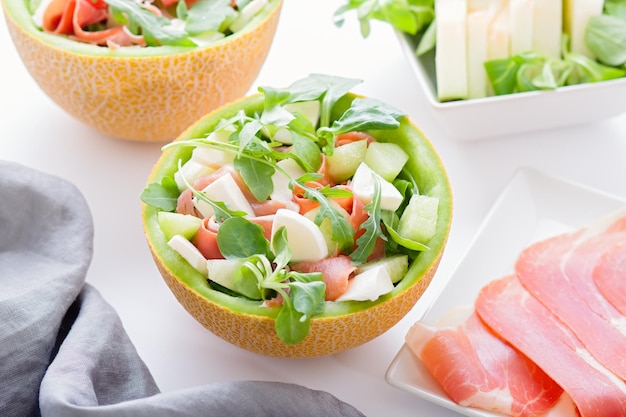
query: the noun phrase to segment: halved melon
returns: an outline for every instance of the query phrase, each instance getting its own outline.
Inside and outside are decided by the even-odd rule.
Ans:
[[[151,142],[171,141],[202,116],[222,105],[245,95],[255,80],[267,56],[278,23],[282,0],[271,0],[267,8],[248,23],[241,31],[205,47],[189,48],[164,46],[143,48],[131,47],[112,49],[73,41],[65,37],[42,32],[34,24],[24,0],[1,0],[10,34],[21,59],[35,81],[54,102],[77,119],[108,135],[122,139]]]
[[[449,235],[452,218],[452,196],[448,177],[441,160],[431,143],[417,126],[404,116],[398,130],[370,131],[378,140],[399,144],[410,157],[406,166],[414,177],[421,193],[439,198],[438,222],[435,235],[428,243],[430,249],[418,255],[409,268],[407,275],[400,281],[392,292],[372,302],[327,302],[323,313],[313,318],[309,335],[299,343],[289,346],[279,339],[274,328],[274,319],[280,309],[261,306],[259,302],[231,296],[211,288],[206,278],[187,263],[167,245],[167,240],[158,223],[156,208],[143,204],[142,219],[148,244],[157,266],[165,281],[177,299],[192,316],[213,333],[238,347],[267,356],[300,358],[330,355],[356,347],[373,339],[388,330],[409,312],[426,289],[436,271]],[[250,113],[263,110],[263,96],[259,94],[237,100],[204,117],[184,132],[177,140],[204,137],[214,129],[220,119],[233,116],[242,109]],[[161,182],[163,177],[172,175],[177,169],[178,159],[187,160],[190,156],[192,147],[171,147],[162,154],[149,176],[147,183]],[[334,109],[335,117],[342,114],[356,96],[349,93],[337,103]]]

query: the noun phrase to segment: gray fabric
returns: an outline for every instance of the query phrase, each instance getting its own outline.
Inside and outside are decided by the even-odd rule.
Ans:
[[[0,161],[0,417],[30,417],[219,416],[363,416],[356,409],[326,392],[309,389],[300,385],[265,381],[225,381],[162,394],[128,337],[117,314],[93,286],[84,282],[93,251],[93,224],[89,208],[79,190],[67,181],[15,163]]]

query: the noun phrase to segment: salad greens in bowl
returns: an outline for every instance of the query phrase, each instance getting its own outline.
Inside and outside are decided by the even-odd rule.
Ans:
[[[202,116],[226,103],[245,95],[258,75],[271,46],[281,10],[282,0],[159,0],[155,1],[109,0],[0,0],[13,42],[27,70],[44,92],[65,111],[80,121],[107,135],[120,139],[149,142],[169,142]]]
[[[359,96],[350,91],[362,81],[322,74],[313,74],[286,87],[259,87],[259,93],[235,101],[203,117],[172,142],[164,146],[141,194],[143,223],[149,247],[161,275],[177,299],[191,315],[212,332],[236,346],[263,355],[281,357],[312,357],[334,354],[360,345],[387,331],[408,313],[428,286],[438,266],[446,244],[452,220],[452,196],[447,174],[438,154],[424,134],[402,112],[376,99]]]
[[[626,2],[619,0],[457,0],[448,2],[439,0],[403,0],[379,1],[349,0],[337,10],[334,19],[340,26],[349,14],[355,12],[360,21],[363,36],[370,36],[370,20],[378,20],[389,24],[396,30],[402,49],[416,75],[424,93],[444,129],[455,139],[480,139],[596,121],[612,117],[626,111],[626,104],[620,98],[626,91]]]

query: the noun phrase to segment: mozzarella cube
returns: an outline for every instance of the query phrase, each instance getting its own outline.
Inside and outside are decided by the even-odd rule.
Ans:
[[[398,209],[403,200],[403,195],[397,190],[393,184],[387,181],[369,167],[366,163],[362,162],[358,167],[352,179],[351,183],[354,194],[365,204],[371,203],[375,188],[375,181],[378,181],[380,188],[381,200],[380,209],[394,211]]]
[[[270,195],[271,200],[291,201],[293,196],[292,190],[289,188],[290,178],[277,169],[272,176],[273,187],[273,191]],[[289,158],[277,162],[277,166],[284,170],[287,174],[293,178],[298,178],[305,174],[305,170],[301,168],[295,160]]]
[[[206,276],[208,271],[207,266],[207,261],[198,249],[188,240],[181,235],[175,235],[168,241],[168,245],[187,261],[189,264],[201,273]]]
[[[319,227],[311,220],[291,210],[285,209],[279,209],[275,214],[271,232],[272,240],[279,229],[284,226],[286,230],[288,244],[292,253],[291,261],[295,262],[308,261],[318,261],[328,256],[328,250],[325,238]]]
[[[356,275],[349,280],[348,289],[335,301],[374,301],[383,295],[392,291],[394,287],[392,280],[387,269],[384,265],[379,265],[370,268]]]
[[[202,191],[209,199],[218,202],[224,202],[229,209],[235,211],[243,211],[250,216],[254,216],[254,212],[250,204],[243,193],[238,186],[236,182],[230,174],[226,174],[216,180],[204,188]],[[213,207],[208,203],[195,196],[193,200],[195,207],[203,217],[211,217],[214,213]]]

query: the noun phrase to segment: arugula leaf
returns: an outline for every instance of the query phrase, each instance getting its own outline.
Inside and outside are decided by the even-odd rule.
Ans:
[[[177,206],[177,203],[180,192],[176,183],[171,177],[164,177],[160,183],[151,183],[143,190],[140,196],[141,201],[151,206],[161,210],[170,212],[175,210]]]
[[[191,8],[187,11],[185,21],[185,29],[191,35],[198,35],[207,32],[224,32],[224,23],[232,20],[237,14],[235,10],[231,7],[230,0],[199,0],[193,4]],[[180,1],[179,4],[185,4],[185,1]],[[181,18],[180,14],[178,17]]]
[[[149,46],[169,45],[172,46],[185,46],[192,47],[197,46],[194,42],[189,39],[187,33],[182,29],[172,24],[170,20],[164,17],[155,15],[148,10],[142,7],[138,2],[130,0],[107,0],[107,4],[116,12],[116,17],[123,16],[125,21],[128,21],[129,27],[142,35]]]
[[[217,234],[217,243],[221,253],[226,259],[247,258],[257,254],[266,255],[269,251],[269,243],[264,236],[262,227],[241,217],[232,217],[222,223]]]
[[[321,151],[318,145],[308,137],[302,135],[296,131],[292,131],[292,142],[296,153],[306,165],[305,170],[308,171],[316,171],[320,168],[322,161]]]
[[[354,245],[354,231],[347,220],[336,208],[332,206],[322,190],[318,190],[298,181],[292,180],[292,186],[297,186],[303,189],[304,197],[308,198],[319,203],[319,209],[313,221],[319,226],[325,218],[330,220],[332,231],[332,240],[336,242],[340,251],[347,252],[351,251]]]
[[[318,132],[329,131],[335,136],[343,133],[355,131],[362,131],[374,129],[380,130],[397,129],[400,124],[398,120],[405,115],[395,108],[376,99],[370,98],[355,98],[350,106],[339,119],[334,121],[332,127],[328,129],[320,128]]]
[[[387,221],[383,220],[384,225],[386,230],[393,241],[398,244],[408,249],[415,251],[422,251],[431,250],[428,246],[420,242],[414,241],[403,237],[399,234],[395,228],[390,225]]]
[[[362,223],[361,228],[365,232],[356,240],[356,248],[351,255],[353,265],[359,265],[368,261],[366,260],[372,252],[379,237],[386,241],[387,238],[382,231],[381,224],[381,199],[380,182],[376,177],[374,183],[374,191],[371,201],[363,207],[369,214],[368,218]]]
[[[234,159],[234,167],[238,170],[242,178],[256,199],[261,202],[267,200],[273,191],[273,185],[272,176],[276,170],[271,165],[241,156]]]

